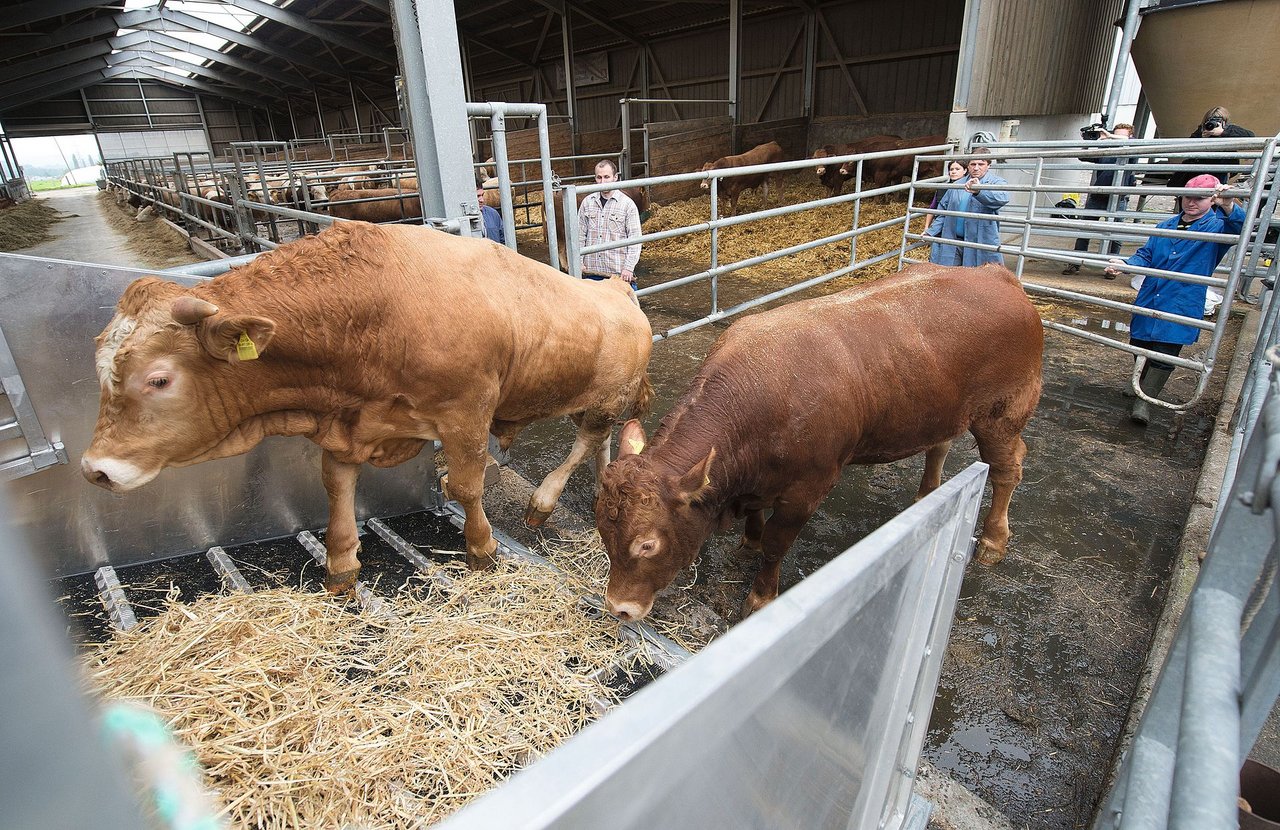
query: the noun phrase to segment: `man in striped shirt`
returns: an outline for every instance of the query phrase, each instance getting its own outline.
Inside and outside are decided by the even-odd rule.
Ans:
[[[579,244],[583,247],[636,237],[642,233],[638,209],[632,199],[618,189],[587,195],[578,207]],[[620,278],[629,283],[633,289],[637,288],[634,271],[642,246],[638,243],[589,254],[583,257],[582,268],[583,278],[597,280]],[[595,182],[600,183],[617,182],[617,165],[610,159],[602,159],[595,167]]]

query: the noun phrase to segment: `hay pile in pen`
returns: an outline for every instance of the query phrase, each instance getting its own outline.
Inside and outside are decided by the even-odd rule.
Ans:
[[[0,251],[15,252],[38,245],[52,238],[51,227],[62,218],[59,212],[42,199],[36,198],[22,201],[0,210]]]
[[[718,245],[721,266],[787,247],[850,230],[853,226],[852,203],[807,210],[796,214],[760,220],[720,230]],[[850,243],[849,239],[805,251],[734,273],[735,277],[759,280],[783,278],[793,281],[825,273],[849,265]],[[641,258],[652,268],[659,269],[694,262],[706,268],[710,263],[710,235],[704,233],[683,236],[646,245]],[[826,197],[827,192],[810,172],[783,177],[780,200],[774,187],[767,202],[755,189],[744,194],[738,202],[738,215]],[[651,232],[709,221],[711,200],[706,196],[654,207],[644,232]],[[859,261],[900,247],[903,229],[898,226],[857,237]],[[863,199],[860,210],[859,228],[904,215],[906,202],[900,198],[884,203]],[[833,287],[843,287],[897,271],[896,258],[859,270],[849,277],[835,282]]]
[[[596,717],[592,699],[614,694],[592,673],[625,659],[631,647],[616,638],[617,620],[586,615],[580,608],[581,580],[531,565],[502,564],[496,571],[471,574],[462,566],[440,567],[455,584],[447,592],[416,576],[387,601],[393,613],[382,619],[327,595],[283,589],[206,598],[184,605],[171,596],[160,614],[99,647],[85,658],[89,685],[98,696],[144,703],[159,712],[177,738],[191,746],[233,825],[258,828],[340,827],[385,828],[419,827],[443,817],[557,745]]]
[[[101,210],[109,225],[125,237],[129,250],[138,257],[138,264],[150,268],[162,269],[202,261],[202,258],[192,252],[185,237],[173,228],[157,219],[141,222],[136,221],[137,210],[126,205],[122,206],[117,204],[113,195],[101,191],[97,196]]]

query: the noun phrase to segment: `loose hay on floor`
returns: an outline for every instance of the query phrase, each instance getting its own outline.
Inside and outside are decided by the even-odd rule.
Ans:
[[[100,207],[109,225],[126,237],[128,247],[139,259],[138,265],[150,268],[168,268],[202,261],[200,257],[191,251],[187,240],[182,234],[157,219],[141,222],[136,221],[136,209],[116,203],[114,195],[106,192],[99,192],[98,197]]]
[[[234,825],[258,828],[358,826],[372,828],[418,827],[440,819],[567,738],[596,717],[591,700],[613,693],[591,674],[622,659],[630,647],[616,638],[617,620],[591,618],[579,609],[580,592],[566,587],[577,581],[531,565],[503,565],[497,571],[472,574],[460,566],[447,568],[456,589],[422,602],[423,586],[388,599],[395,615],[386,620],[360,615],[338,598],[286,589],[205,598],[187,605],[172,597],[161,614],[101,646],[85,658],[88,683],[97,696],[143,703],[158,711],[178,739],[191,746]]]
[[[61,213],[38,197],[13,204],[0,210],[0,251],[15,252],[41,244],[52,238],[51,227],[62,219]]]

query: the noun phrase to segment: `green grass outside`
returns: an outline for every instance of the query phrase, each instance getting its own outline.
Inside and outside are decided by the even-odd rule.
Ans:
[[[70,185],[62,185],[58,180],[37,180],[29,183],[30,190],[34,192],[43,192],[47,191],[90,187],[94,187],[97,185],[92,182],[84,184]]]

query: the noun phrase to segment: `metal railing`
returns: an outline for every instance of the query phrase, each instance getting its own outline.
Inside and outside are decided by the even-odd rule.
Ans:
[[[898,250],[858,260],[857,239],[867,234],[905,225],[906,215],[862,226],[860,204],[863,199],[909,192],[914,181],[863,190],[861,166],[864,162],[941,151],[951,147],[946,144],[887,151],[759,165],[625,180],[629,188],[693,181],[709,181],[711,214],[708,221],[586,247],[580,245],[576,206],[579,196],[614,189],[617,184],[566,185],[562,191],[570,275],[581,277],[581,257],[596,252],[701,233],[710,234],[710,263],[707,269],[642,288],[637,293],[641,298],[695,283],[706,282],[709,287],[709,310],[703,317],[655,334],[655,341],[707,325],[898,256]],[[722,178],[810,170],[818,166],[851,163],[858,168],[851,180],[854,190],[847,194],[776,207],[736,216],[720,217],[718,195]],[[850,229],[731,263],[719,264],[719,229],[825,208],[834,205],[850,205]],[[850,240],[850,260],[848,265],[792,284],[727,308],[719,306],[719,279],[726,275],[817,247]]]
[[[1229,471],[1217,523],[1177,633],[1113,787],[1097,820],[1095,828],[1196,828],[1200,830],[1231,830],[1237,826],[1238,773],[1280,692],[1280,591],[1274,586],[1280,551],[1280,382],[1275,367],[1280,358],[1273,324],[1267,332],[1265,369],[1254,368],[1262,375],[1266,393],[1238,467]],[[1245,395],[1254,386],[1252,377],[1245,384]]]
[[[1229,314],[1218,314],[1212,322],[1164,312],[1090,294],[1043,285],[1024,279],[1024,268],[1029,259],[1101,269],[1111,257],[1100,252],[1097,256],[1047,246],[1038,239],[1058,237],[1100,239],[1103,249],[1112,242],[1139,243],[1156,236],[1235,244],[1234,254],[1209,278],[1158,269],[1124,265],[1125,272],[1209,286],[1228,297],[1239,296],[1264,260],[1265,230],[1275,223],[1276,194],[1271,186],[1276,170],[1276,142],[1266,139],[984,143],[991,156],[1000,160],[1000,172],[1017,171],[1024,180],[978,188],[1008,192],[1012,198],[999,215],[944,210],[918,205],[913,187],[908,216],[953,216],[997,222],[1004,237],[998,246],[948,239],[945,244],[1017,257],[1011,267],[1029,293],[1187,325],[1212,333],[1203,357],[1174,357],[1118,341],[1067,323],[1043,321],[1046,328],[1135,354],[1136,360],[1130,383],[1136,394],[1150,403],[1183,412],[1202,398],[1217,359]],[[1207,193],[1204,189],[1175,188],[1147,185],[1146,178],[1180,171],[1215,172],[1224,177],[1242,172],[1249,176],[1244,184],[1228,193],[1244,199],[1245,220],[1240,234],[1210,234],[1153,228],[1154,223],[1169,217],[1170,213],[1127,209],[1110,214],[1088,209],[1046,207],[1064,188],[1061,180],[1052,180],[1053,174],[1096,170],[1097,165],[1071,164],[1071,159],[1124,156],[1124,162],[1107,166],[1120,178],[1127,172],[1142,174],[1145,183],[1131,186],[1074,185],[1074,190],[1121,199]],[[1138,379],[1148,358],[1191,370],[1198,376],[1195,391],[1183,402],[1153,399],[1141,390]],[[939,241],[904,227],[902,262],[920,261],[907,255],[919,245]],[[1155,163],[1166,158],[1221,159],[1221,163]],[[955,189],[964,184],[927,182],[929,190]]]

